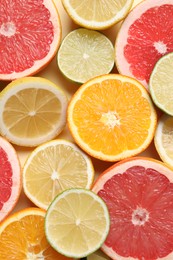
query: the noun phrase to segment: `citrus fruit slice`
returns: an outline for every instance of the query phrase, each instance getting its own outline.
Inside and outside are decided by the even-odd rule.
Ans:
[[[157,151],[161,159],[170,166],[173,167],[173,117],[165,114],[159,119],[156,130],[154,139],[154,143]]]
[[[68,141],[62,139],[58,139],[43,144],[36,148],[29,156],[24,165],[23,170],[23,185],[24,191],[28,198],[35,204],[39,207],[46,209],[52,201],[56,195],[60,193],[64,190],[71,188],[90,188],[93,182],[94,178],[94,171],[92,163],[89,157],[82,152],[76,145]]]
[[[173,259],[173,242],[172,238],[173,232],[173,223],[172,219],[173,211],[173,171],[160,161],[149,158],[142,158],[130,158],[113,165],[113,166],[105,171],[96,181],[93,187],[93,191],[104,200],[108,208],[110,215],[110,231],[102,248],[105,253],[115,260],[130,259]]]
[[[66,122],[66,118],[67,98],[64,92],[52,82],[46,79],[38,77],[27,77],[15,80],[2,90],[0,94],[0,131],[1,135],[6,137],[9,141],[15,144],[22,146],[36,146],[53,138],[58,135],[62,131],[65,126]]]
[[[172,103],[173,89],[173,52],[170,53],[166,55],[165,55],[159,59],[155,65],[150,77],[149,84],[149,89],[152,99],[156,106],[157,106],[163,111],[172,116],[173,116],[173,101]]]
[[[64,39],[59,49],[57,59],[59,68],[64,75],[71,80],[76,82],[83,83],[92,78],[96,76],[109,73],[112,69],[114,65],[114,50],[112,42],[103,34],[99,32],[86,29],[80,28],[70,32]]]
[[[0,222],[6,217],[7,217],[12,210],[15,206],[19,198],[21,191],[22,184],[21,177],[21,169],[19,159],[15,150],[11,144],[6,140],[4,138],[0,137]]]
[[[173,0],[163,0],[165,1],[157,0],[153,1],[149,0],[145,0],[140,3],[136,6],[132,10],[125,19],[119,31],[116,39],[115,48],[115,61],[117,68],[120,73],[125,75],[134,77],[141,82],[147,87],[150,75],[156,62],[164,55],[169,52],[173,51],[173,35],[172,31],[173,25],[173,20],[169,18],[173,16]]]
[[[5,260],[10,259],[22,260],[27,259],[32,260],[30,259],[35,259],[66,260],[70,259],[66,257],[61,255],[52,248],[47,241],[45,236],[44,225],[45,215],[45,211],[38,208],[28,208],[21,210],[7,218],[4,222],[0,224],[0,257]]]
[[[90,190],[80,189],[71,189],[63,192],[55,198],[56,199],[52,202],[47,211],[45,221],[45,230],[46,236],[48,240],[52,247],[62,254],[71,257],[78,258],[86,256],[97,250],[102,245],[105,240],[109,230],[109,214],[106,206],[102,199]]]
[[[110,260],[110,258],[100,250],[97,250],[97,251],[89,255],[85,258],[81,259],[84,260]]]
[[[133,0],[104,0],[100,1],[96,0],[83,1],[77,0],[62,0],[62,3],[69,16],[74,20],[74,22],[84,27],[91,29],[102,30],[108,28],[117,23],[125,17],[132,6]]]
[[[148,93],[144,87],[134,79],[124,76],[116,74],[110,74],[108,75],[103,75],[90,80],[81,86],[73,96],[69,104],[67,111],[67,119],[70,132],[79,146],[87,153],[96,158],[106,161],[117,161],[132,156],[141,152],[148,146],[153,138],[156,125],[156,113]]]
[[[25,1],[23,2],[6,0],[1,3],[0,15],[1,19],[0,28],[1,55],[0,62],[0,80],[11,80],[34,74],[47,65],[55,55],[60,44],[61,36],[61,26],[58,12],[52,0]]]

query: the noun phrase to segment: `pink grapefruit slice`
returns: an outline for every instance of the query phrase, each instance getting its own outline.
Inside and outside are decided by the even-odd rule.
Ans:
[[[107,205],[109,211],[111,224],[108,236],[102,247],[103,251],[112,259],[116,260],[133,259],[140,260],[173,259],[173,171],[161,162],[154,159],[142,157],[136,157],[127,159],[115,164],[99,176],[93,187],[93,191],[103,199]]]
[[[140,81],[144,85],[148,88],[148,82],[152,71],[157,61],[164,55],[168,53],[173,51],[173,0],[145,0],[140,3],[135,7],[132,10],[125,19],[119,31],[116,39],[115,48],[115,61],[118,71],[122,74],[133,77]]]
[[[0,80],[11,80],[22,77],[35,74],[47,65],[55,55],[59,46],[61,38],[61,26],[58,12],[52,0],[35,0],[29,1],[5,0],[1,1],[0,16]]]
[[[19,160],[16,152],[12,145],[6,140],[4,138],[0,137],[0,222],[6,217],[8,216],[15,206],[18,200],[21,190],[22,185],[20,184],[22,183],[21,178],[21,169]]]

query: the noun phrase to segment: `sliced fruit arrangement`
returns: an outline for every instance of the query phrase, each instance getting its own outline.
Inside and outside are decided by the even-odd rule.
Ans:
[[[1,49],[0,70],[0,80],[11,80],[34,74],[47,65],[55,55],[60,44],[61,36],[61,25],[58,12],[52,0],[25,1],[21,2],[14,0],[4,0],[1,4],[0,15],[1,19],[0,34]]]
[[[44,229],[45,211],[38,208],[27,208],[18,212],[13,214],[9,217],[2,223],[0,225],[0,257],[5,260],[10,259],[22,260],[25,259],[35,259],[66,260],[70,259],[60,254],[51,247],[47,241]]]
[[[66,118],[67,98],[63,90],[62,90],[52,82],[46,79],[39,77],[27,77],[15,80],[7,85],[0,93],[0,131],[1,135],[6,137],[10,142],[22,146],[36,146],[53,138],[57,136],[62,131],[65,126],[66,122]]]
[[[149,90],[154,103],[163,111],[168,114],[172,116],[173,116],[173,104],[172,100],[173,92],[173,52],[172,52],[165,55],[159,59],[157,63],[156,63],[152,72],[150,76],[149,85]]]
[[[71,80],[76,82],[83,83],[92,78],[99,75],[109,73],[112,69],[114,65],[114,50],[112,42],[103,34],[99,32],[82,28],[80,28],[70,32],[64,39],[59,49],[57,59],[59,68],[64,75]]]
[[[109,211],[111,224],[110,231],[104,244],[102,247],[103,251],[114,260],[131,259],[168,259],[168,258],[163,258],[169,255],[169,259],[173,258],[173,242],[172,238],[173,234],[173,223],[172,219],[173,209],[173,171],[162,162],[149,158],[142,157],[134,158],[127,159],[115,164],[99,176],[93,187],[93,191],[105,201]]]
[[[154,141],[156,149],[162,160],[166,163],[173,168],[173,117],[165,114],[159,119],[155,134]]]
[[[100,250],[97,250],[97,251],[91,254],[86,257],[81,259],[82,260],[110,260],[110,258]]]
[[[156,125],[156,113],[152,102],[146,89],[136,80],[128,77],[116,74],[109,74],[94,78],[82,85],[73,96],[69,104],[67,112],[67,118],[69,129],[77,144],[86,152],[92,156],[101,160],[108,161],[116,161],[138,154],[148,147],[153,138]]]
[[[1,137],[0,138],[0,222],[6,218],[10,213],[13,209],[18,201],[21,192],[22,184],[21,168],[19,159],[15,149],[13,147],[8,141]]]
[[[117,68],[121,74],[131,76],[135,78],[148,87],[149,78],[155,64],[162,56],[168,53],[173,51],[173,20],[169,18],[173,16],[173,0],[163,0],[165,1],[157,0],[154,1],[150,0],[141,1],[141,2],[133,8],[123,22],[116,39],[115,50],[115,61]]]
[[[70,257],[79,258],[84,257],[92,253],[98,249],[102,245],[106,238],[109,231],[109,213],[107,209],[106,205],[102,199],[90,190],[82,189],[70,189],[63,192],[55,198],[49,207],[46,214],[45,223],[45,230],[46,236],[49,242],[53,248],[64,255]]]
[[[44,209],[48,209],[47,208],[55,197],[57,195],[63,191],[70,188],[85,188],[89,189],[93,183],[94,177],[94,171],[93,167],[92,162],[89,157],[82,152],[76,145],[71,142],[61,139],[57,139],[43,144],[36,148],[29,156],[24,165],[23,170],[23,185],[24,191],[28,198],[36,205]]]
[[[73,19],[74,22],[82,26],[87,28],[92,29],[102,30],[108,28],[117,23],[125,17],[132,6],[133,0],[104,0],[100,1],[96,0],[83,1],[79,0],[62,0],[62,3],[69,16]]]

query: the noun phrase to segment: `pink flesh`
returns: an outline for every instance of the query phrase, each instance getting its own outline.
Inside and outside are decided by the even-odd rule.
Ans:
[[[124,48],[124,54],[125,58],[130,65],[130,70],[132,74],[139,80],[145,80],[148,82],[151,73],[155,64],[158,60],[160,58],[165,54],[173,51],[173,5],[166,4],[159,7],[154,7],[145,12],[143,15],[130,26],[128,33],[127,43]],[[166,52],[163,54],[159,53],[154,46],[154,42],[161,42],[165,44],[167,48]]]
[[[10,162],[9,163],[8,158],[6,153],[0,146],[0,211],[2,208],[4,203],[8,201],[11,195],[11,191],[13,183],[12,178],[12,170]]]
[[[127,257],[131,256],[140,260],[152,260],[166,256],[173,251],[173,185],[164,175],[153,169],[140,166],[133,166],[122,174],[116,174],[104,184],[104,190],[100,190],[98,194],[106,203],[110,212],[111,224],[111,228],[106,241],[105,240],[105,245],[112,248],[119,256]],[[138,207],[147,211],[149,215],[148,220],[144,221],[146,223],[139,225],[137,225],[132,222],[132,215]],[[146,215],[141,216],[136,216],[137,220],[140,222],[145,219]]]
[[[52,22],[50,22],[50,13],[48,9],[43,5],[44,0],[29,0],[23,1],[15,0],[11,1],[7,0],[1,1],[0,26],[1,30],[3,26],[8,32],[8,26],[11,22],[15,28],[15,33],[10,36],[3,35],[0,29],[0,74],[9,74],[13,72],[20,72],[32,67],[35,61],[43,59],[49,52],[50,48],[50,44],[52,43],[54,35]]]

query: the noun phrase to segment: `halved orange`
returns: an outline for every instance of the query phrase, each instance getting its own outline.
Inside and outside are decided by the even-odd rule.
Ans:
[[[93,78],[81,86],[73,96],[68,106],[67,117],[68,125],[71,133],[77,144],[86,152],[92,156],[101,160],[108,161],[117,161],[138,154],[148,147],[153,138],[156,126],[157,117],[155,109],[150,97],[147,91],[143,85],[134,79],[129,77],[117,74],[109,74]]]

